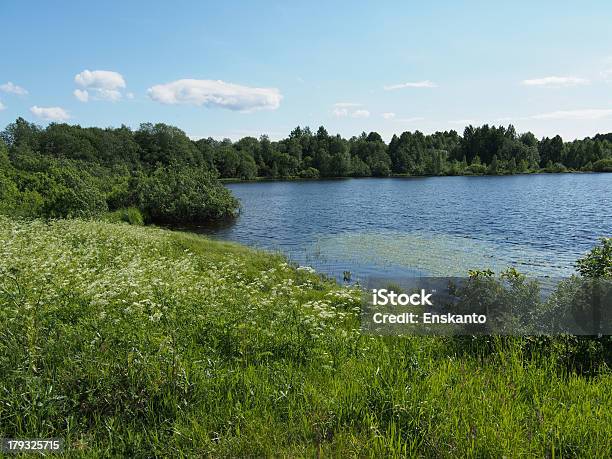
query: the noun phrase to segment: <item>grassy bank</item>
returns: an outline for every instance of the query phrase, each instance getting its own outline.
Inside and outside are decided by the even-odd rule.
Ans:
[[[64,437],[71,455],[187,456],[200,455],[362,455],[485,456],[611,457],[612,374],[605,368],[586,377],[572,372],[554,351],[527,351],[521,340],[494,340],[466,348],[450,338],[374,338],[359,334],[358,292],[343,289],[305,270],[296,270],[280,258],[236,245],[154,228],[85,221],[19,222],[0,217],[0,437]]]

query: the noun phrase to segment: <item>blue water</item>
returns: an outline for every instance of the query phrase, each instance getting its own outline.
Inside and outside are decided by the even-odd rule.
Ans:
[[[241,183],[227,185],[241,202],[241,215],[232,225],[205,231],[213,236],[283,253],[298,264],[311,266],[319,271],[338,278],[345,271],[351,271],[353,279],[376,275],[463,275],[471,268],[489,268],[498,271],[510,265],[528,274],[556,276],[574,273],[574,261],[593,247],[601,236],[612,236],[612,174],[540,174],[492,177],[381,178],[316,181]]]

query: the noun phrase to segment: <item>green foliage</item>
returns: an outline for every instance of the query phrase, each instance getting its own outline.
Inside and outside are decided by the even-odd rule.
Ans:
[[[612,172],[612,158],[604,158],[606,159],[601,159],[592,164],[592,170],[596,172]]]
[[[72,218],[96,216],[108,210],[105,198],[101,190],[95,186],[91,176],[80,171],[73,167],[65,165],[59,167],[52,167],[45,178],[45,190],[36,190],[45,196],[42,211],[43,215],[50,218]]]
[[[151,166],[155,166],[159,164],[167,165],[175,163],[180,164],[202,164],[203,160],[198,149],[195,145],[186,135],[183,131],[176,127],[160,123],[154,125],[150,123],[143,123],[140,127],[134,134],[134,139],[140,148],[140,154],[142,162]]]
[[[237,210],[238,203],[229,190],[221,185],[212,173],[201,167],[170,166],[157,168],[149,175],[140,174],[135,180],[133,200],[152,222],[174,223],[178,222],[193,223],[234,216]]]
[[[474,163],[467,167],[465,170],[470,173],[476,175],[481,175],[486,173],[487,171],[487,166],[483,164],[478,163]]]
[[[78,126],[52,123],[44,130],[20,118],[2,133],[0,145],[0,212],[18,216],[53,218],[97,216],[109,210],[122,209],[136,205],[153,220],[174,223],[196,222],[233,215],[238,203],[217,180],[214,161],[179,129],[162,124],[144,124],[135,133],[125,126],[115,129],[82,128]],[[236,154],[236,164],[231,173],[242,178],[255,178],[257,167],[253,158],[242,151]],[[110,217],[137,223],[142,219],[133,210],[122,210]]]
[[[551,161],[548,161],[544,169],[543,168],[543,172],[554,173],[558,173],[567,172],[567,168],[562,164],[558,162],[553,164]]]
[[[312,167],[310,167],[301,171],[300,170],[299,176],[302,178],[310,179],[314,179],[319,178],[319,172],[316,168]]]
[[[20,198],[19,190],[13,180],[8,176],[4,170],[0,169],[0,214],[11,214],[16,208]]]
[[[602,238],[600,245],[595,247],[586,255],[577,261],[576,265],[581,275],[587,278],[605,278],[612,279],[612,238]]]

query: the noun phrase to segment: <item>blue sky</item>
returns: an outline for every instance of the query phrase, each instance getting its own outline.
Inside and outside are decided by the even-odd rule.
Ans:
[[[178,126],[192,137],[236,138],[267,133],[274,139],[286,136],[296,125],[326,126],[330,132],[349,136],[376,129],[387,141],[393,133],[405,131],[463,130],[466,123],[514,124],[518,131],[532,130],[537,136],[560,134],[568,139],[612,131],[612,1],[568,2],[479,2],[335,1],[329,2],[232,1],[214,2],[173,0],[162,2],[96,2],[93,9],[88,2],[1,2],[0,127],[20,116],[44,125],[55,119],[88,126],[137,126],[142,122],[164,122]]]

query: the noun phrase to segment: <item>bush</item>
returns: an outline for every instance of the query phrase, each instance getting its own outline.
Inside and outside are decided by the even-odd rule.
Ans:
[[[15,208],[19,199],[19,191],[15,183],[4,173],[2,169],[0,169],[0,213],[11,213]]]
[[[198,167],[168,166],[170,167],[159,167],[149,175],[142,174],[135,179],[134,194],[133,200],[151,221],[163,223],[200,223],[206,220],[214,220],[234,216],[238,208],[238,201],[233,197],[228,189],[224,187],[212,173],[205,169]]]
[[[612,279],[612,238],[601,238],[601,245],[593,248],[587,255],[577,261],[576,263],[578,270],[583,277],[590,278],[605,278]]]
[[[299,176],[302,178],[309,179],[315,179],[319,177],[319,172],[316,168],[312,167],[310,167],[306,169],[299,172]]]
[[[47,174],[50,188],[43,191],[44,200],[42,212],[45,217],[56,218],[62,218],[89,217],[98,215],[108,210],[105,198],[101,190],[96,187],[91,176],[83,171],[69,166],[63,166],[51,167]]]
[[[476,175],[485,174],[487,171],[487,166],[479,163],[477,164],[472,164],[465,169],[467,173]]]
[[[604,159],[601,159],[597,161],[593,164],[593,171],[598,172],[612,172],[612,158],[608,158]]]
[[[549,161],[546,166],[542,171],[542,172],[555,173],[560,173],[567,172],[567,167],[563,165],[564,164],[558,162],[553,164],[553,163]]]

